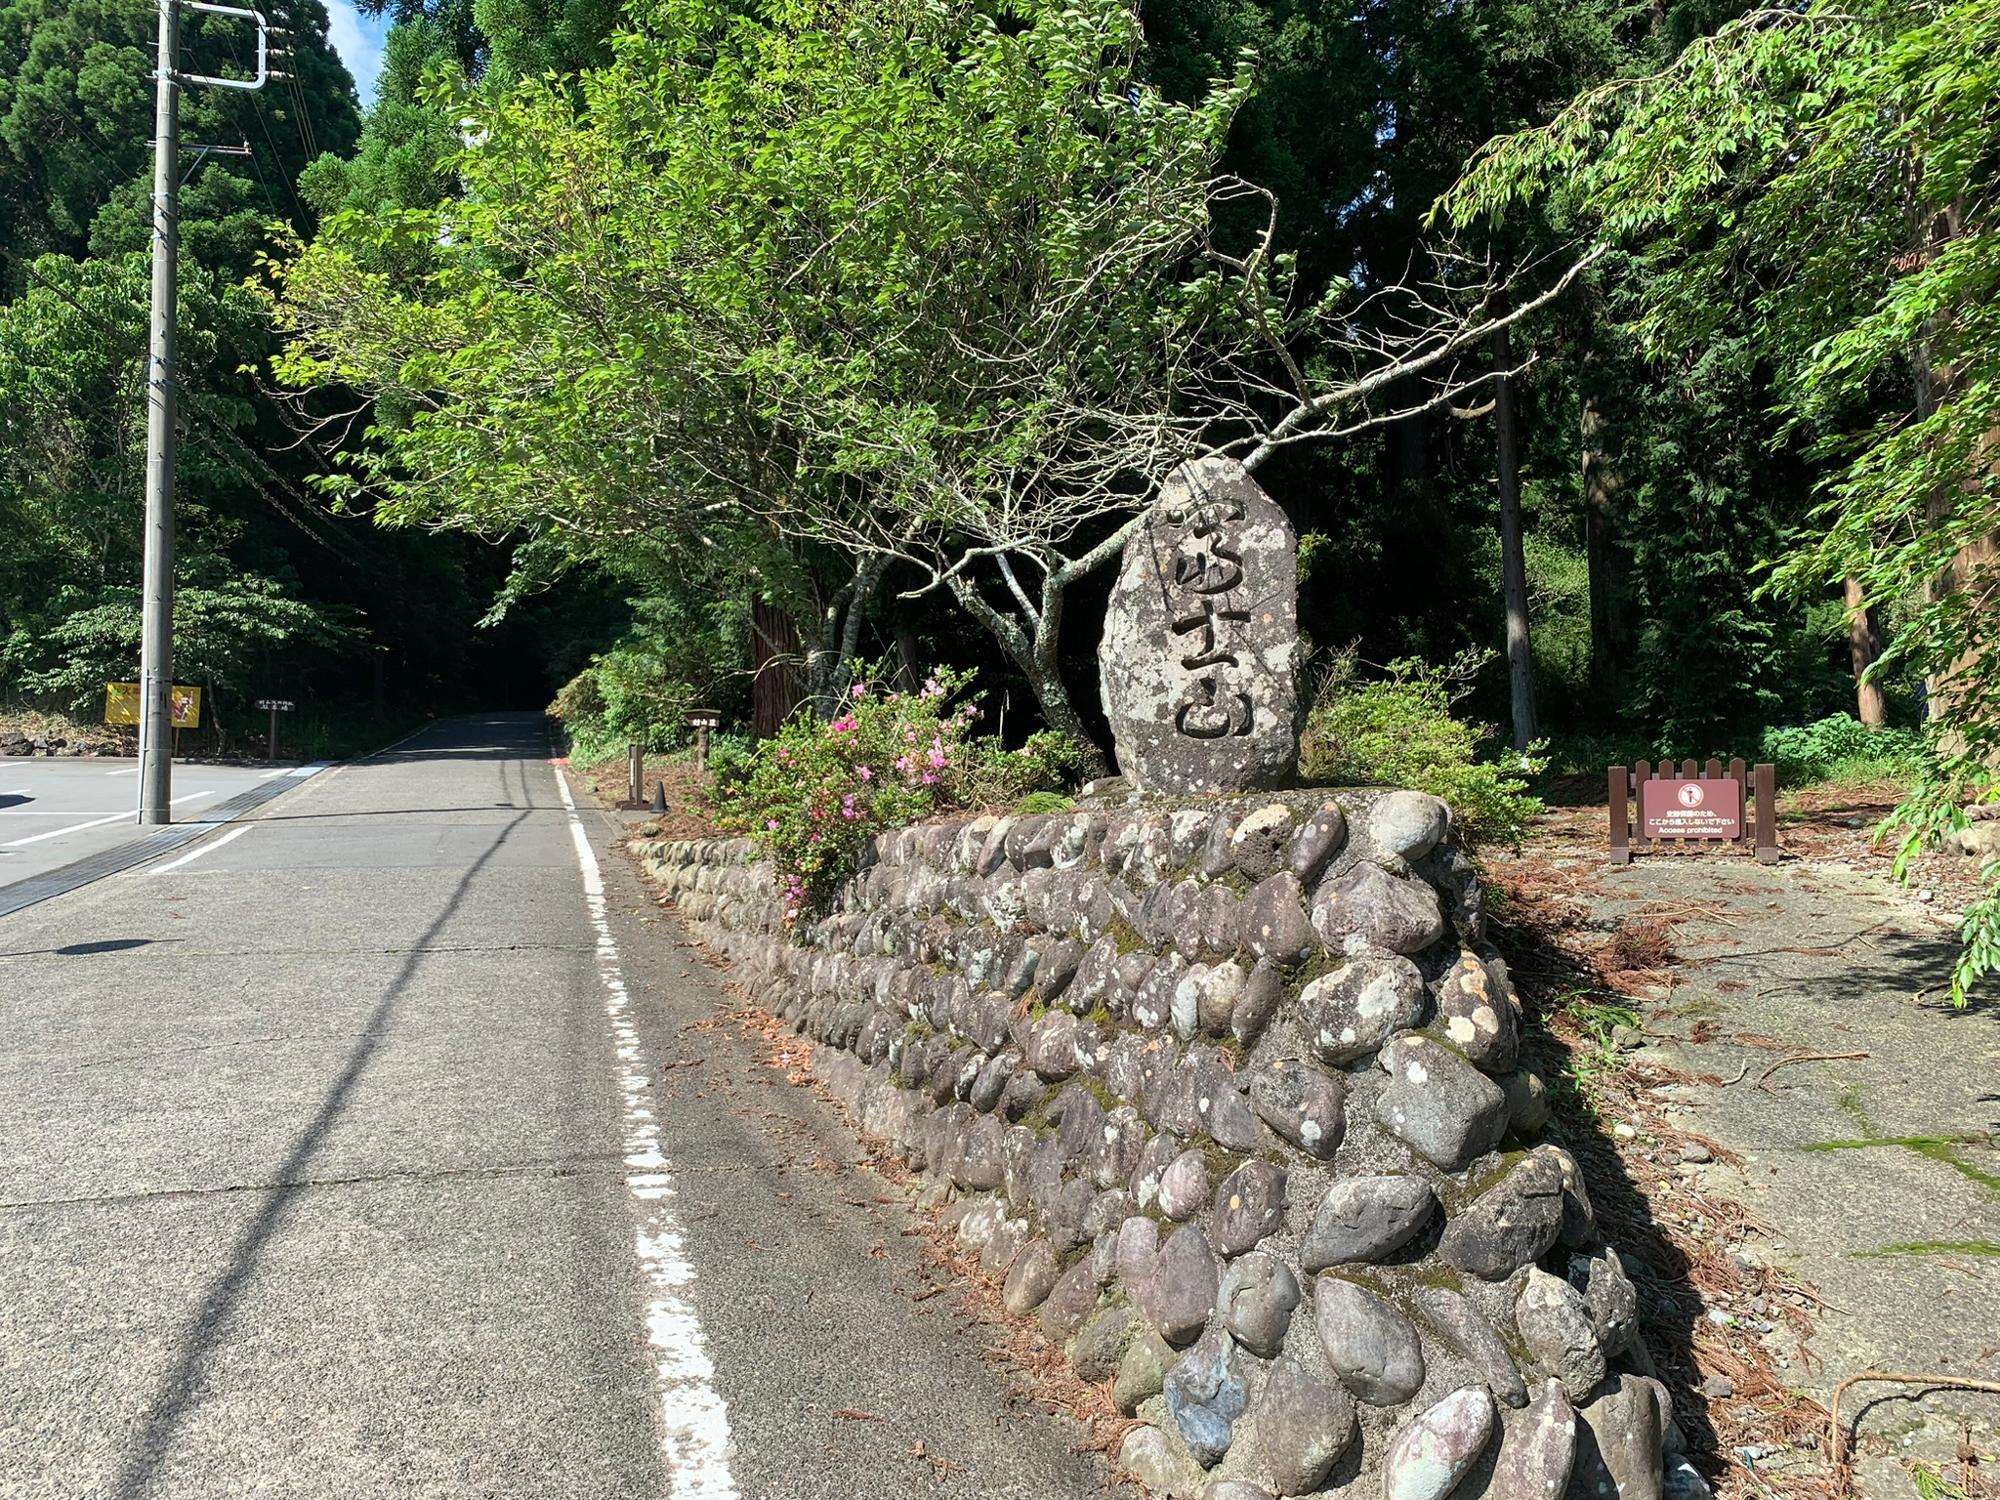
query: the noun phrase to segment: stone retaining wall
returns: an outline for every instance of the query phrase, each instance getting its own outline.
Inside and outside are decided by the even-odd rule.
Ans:
[[[1036,1315],[1089,1381],[1112,1380],[1118,1406],[1143,1420],[1122,1445],[1121,1463],[1158,1494],[1222,1500],[1380,1489],[1386,1500],[1554,1500],[1696,1500],[1706,1489],[1679,1453],[1668,1402],[1635,1336],[1636,1296],[1614,1252],[1601,1247],[1576,1161],[1538,1137],[1550,1118],[1542,1083],[1518,1067],[1519,1018],[1504,965],[1485,940],[1480,890],[1438,800],[1412,792],[1272,793],[1182,806],[943,821],[886,834],[825,919],[788,934],[775,881],[747,839],[635,845],[703,941],[750,969],[757,998],[819,1043],[817,1067],[866,1130],[906,1157],[1003,1285],[1009,1311]]]

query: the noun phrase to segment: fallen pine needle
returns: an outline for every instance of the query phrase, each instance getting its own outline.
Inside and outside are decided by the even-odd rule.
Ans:
[[[1775,1062],[1759,1076],[1758,1087],[1763,1088],[1767,1080],[1778,1070],[1789,1065],[1812,1061],[1851,1060],[1867,1059],[1870,1055],[1867,1051],[1844,1053],[1807,1052],[1790,1055]]]
[[[865,1410],[854,1408],[840,1408],[832,1410],[829,1414],[833,1418],[844,1420],[878,1422],[884,1419],[879,1415]]]

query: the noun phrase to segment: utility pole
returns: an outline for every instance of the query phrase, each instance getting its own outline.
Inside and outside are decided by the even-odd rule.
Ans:
[[[151,303],[148,369],[148,413],[145,482],[144,558],[139,731],[139,822],[160,825],[170,819],[172,730],[169,698],[172,674],[171,618],[173,585],[176,379],[178,156],[178,9],[176,0],[158,0],[158,21]]]
[[[179,161],[178,101],[182,83],[256,91],[267,81],[269,25],[265,17],[253,10],[195,0],[157,0],[158,24],[152,250],[140,690],[138,822],[159,825],[170,821],[173,731],[171,709],[176,395],[177,272]],[[179,73],[179,21],[183,9],[250,19],[257,28],[257,71],[251,80]]]

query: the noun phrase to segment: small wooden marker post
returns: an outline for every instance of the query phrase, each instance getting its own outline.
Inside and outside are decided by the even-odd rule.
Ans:
[[[274,762],[277,756],[279,737],[279,713],[292,711],[295,706],[293,700],[267,699],[257,700],[257,706],[269,711],[269,726],[267,742],[267,763]]]
[[[644,796],[643,785],[644,747],[640,741],[635,740],[630,743],[628,765],[628,804],[635,807],[642,805]]]
[[[706,771],[710,745],[710,732],[721,725],[721,711],[711,708],[695,708],[687,711],[684,722],[696,732],[696,748],[695,768],[698,774]]]
[[[1614,864],[1629,864],[1635,852],[1690,852],[1718,843],[1733,845],[1737,852],[1754,853],[1759,863],[1772,864],[1780,859],[1775,820],[1775,767],[1768,762],[1749,767],[1740,758],[1729,761],[1727,770],[1713,757],[1700,767],[1693,761],[1651,763],[1645,760],[1609,768],[1609,861]]]

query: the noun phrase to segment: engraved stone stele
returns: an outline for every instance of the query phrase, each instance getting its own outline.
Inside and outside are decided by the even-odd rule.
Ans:
[[[1296,668],[1298,646],[1296,537],[1286,517],[1243,467],[1232,459],[1214,456],[1187,462],[1167,477],[1158,497],[1125,547],[1099,647],[1100,685],[1122,773],[1143,792],[1186,794],[1275,788],[1290,782],[1296,767],[1299,732]]]

